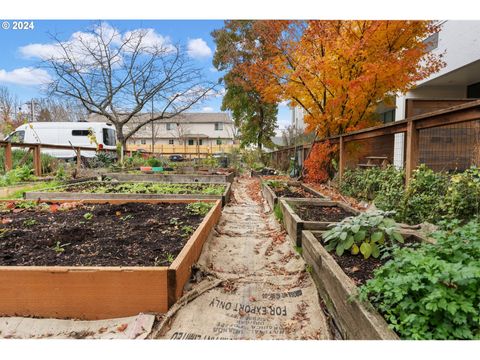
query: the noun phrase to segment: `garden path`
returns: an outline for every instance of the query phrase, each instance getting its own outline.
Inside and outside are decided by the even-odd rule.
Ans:
[[[167,339],[331,339],[329,327],[317,294],[316,288],[303,260],[295,251],[291,242],[274,217],[260,193],[260,183],[258,178],[239,177],[233,184],[232,200],[225,207],[216,229],[204,246],[202,254],[199,260],[195,283],[190,284],[191,290],[178,305],[174,306],[154,333],[152,337]]]

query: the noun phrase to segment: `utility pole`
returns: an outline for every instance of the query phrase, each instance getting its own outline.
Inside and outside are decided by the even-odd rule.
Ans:
[[[151,120],[152,118],[151,125],[151,132],[152,140],[151,138],[152,145],[151,149],[152,155],[154,152],[155,140],[154,127],[154,123],[153,119],[154,115],[154,103],[153,98],[152,96],[151,107]]]

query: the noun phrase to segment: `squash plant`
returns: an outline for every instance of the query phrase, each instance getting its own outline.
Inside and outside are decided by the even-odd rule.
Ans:
[[[375,258],[379,258],[381,248],[387,242],[391,243],[395,242],[404,243],[403,237],[396,229],[396,222],[388,216],[394,215],[394,212],[373,211],[364,213],[354,217],[350,217],[343,219],[340,223],[328,225],[333,228],[323,234],[323,239],[326,244],[325,249],[328,251],[335,251],[338,256],[342,256],[347,249],[352,255],[356,255],[360,253],[367,259],[371,256]]]

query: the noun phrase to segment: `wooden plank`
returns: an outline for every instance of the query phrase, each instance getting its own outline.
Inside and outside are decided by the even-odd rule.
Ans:
[[[136,315],[141,312],[153,312],[164,313],[168,310],[167,293],[167,267],[47,267],[1,266],[0,271],[0,315],[7,316],[32,316],[62,318],[74,318],[92,320]]]
[[[341,182],[343,177],[345,165],[345,154],[344,137],[342,136],[340,137],[339,146],[339,181]]]
[[[406,184],[408,185],[410,179],[414,169],[417,167],[419,154],[418,155],[419,143],[419,137],[415,122],[409,120],[408,124],[406,138],[406,164],[405,168]]]
[[[33,159],[34,175],[39,177],[42,175],[41,160],[41,149],[40,145],[35,145],[33,148]]]
[[[10,143],[5,146],[5,170],[6,172],[12,170],[13,168],[12,151],[12,147]]]

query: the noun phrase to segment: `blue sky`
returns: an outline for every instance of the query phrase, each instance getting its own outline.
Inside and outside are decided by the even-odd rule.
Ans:
[[[68,40],[74,32],[85,30],[99,21],[79,20],[33,20],[34,30],[13,30],[11,20],[9,29],[0,29],[0,44],[2,44],[2,55],[0,59],[0,86],[6,86],[23,101],[27,101],[32,98],[45,96],[41,84],[48,76],[43,69],[38,69],[39,59],[34,52],[52,42],[52,34],[63,40]],[[158,35],[169,38],[172,43],[184,44],[190,51],[190,55],[197,64],[204,69],[204,73],[211,81],[216,81],[223,75],[212,68],[212,56],[215,50],[215,45],[210,35],[211,31],[223,27],[223,21],[219,20],[102,20],[122,32],[142,28],[153,28]],[[221,97],[216,97],[208,100],[198,106],[197,111],[220,111]],[[282,128],[289,123],[290,117],[290,111],[287,106],[281,105],[279,109],[278,124]]]

